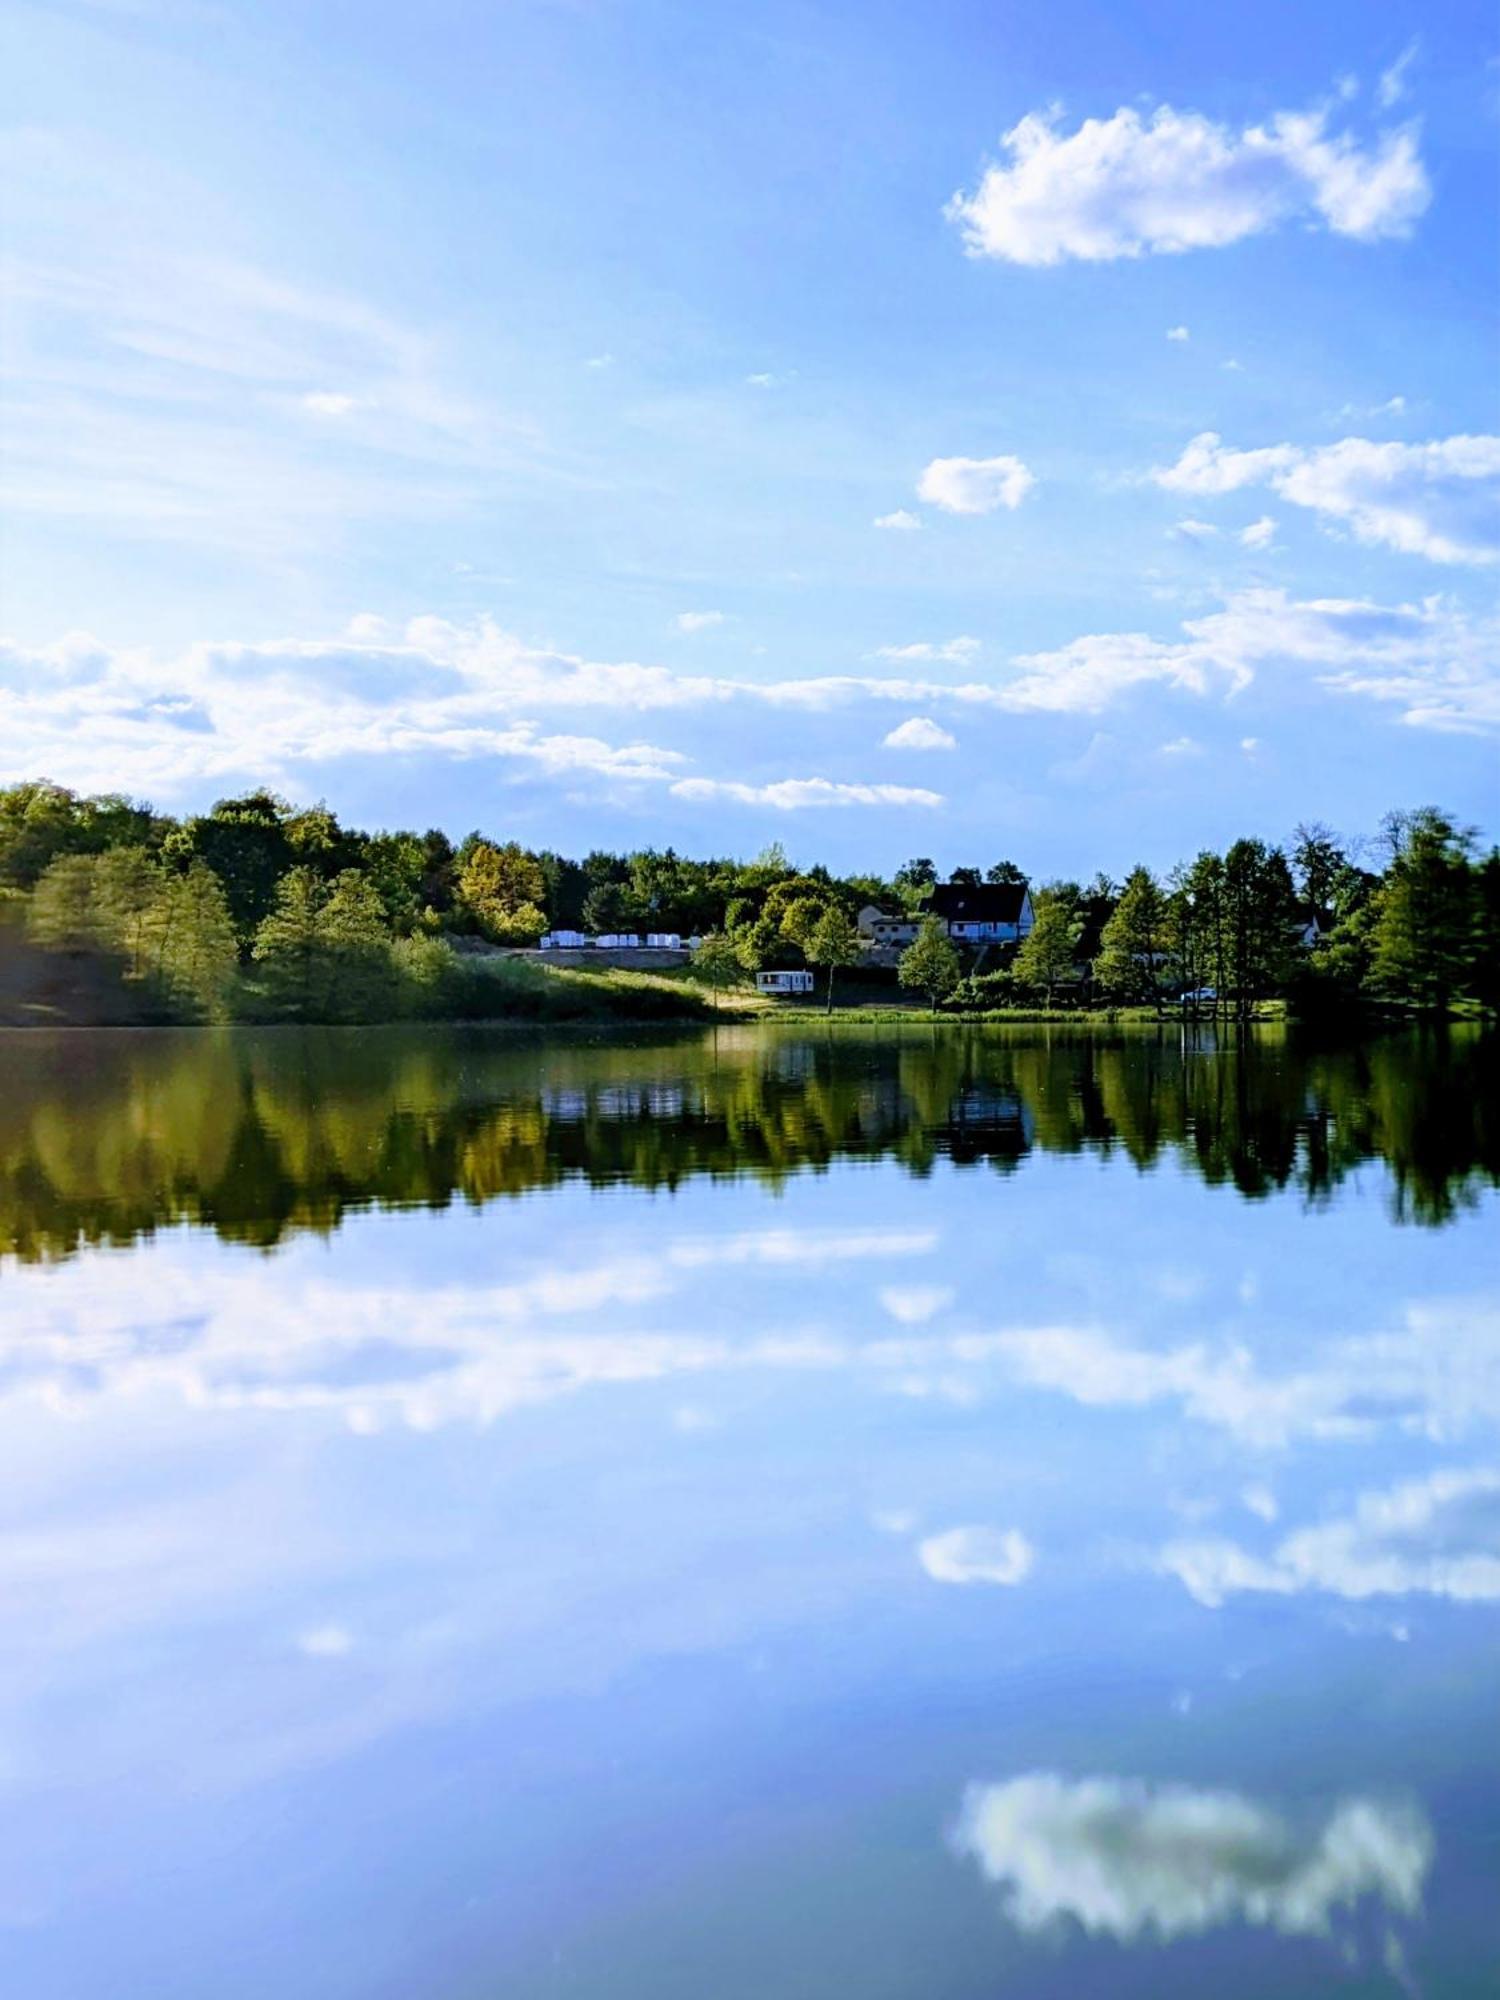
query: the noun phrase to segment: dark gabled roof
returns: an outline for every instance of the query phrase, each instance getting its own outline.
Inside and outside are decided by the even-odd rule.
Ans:
[[[925,910],[937,915],[950,924],[956,921],[1018,925],[1027,888],[1026,884],[994,884],[972,885],[947,883],[935,886],[931,891],[924,906]]]

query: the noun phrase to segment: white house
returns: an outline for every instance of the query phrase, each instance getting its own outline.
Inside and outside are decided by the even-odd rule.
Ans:
[[[810,994],[814,989],[814,974],[808,969],[775,969],[756,972],[756,985],[759,992],[773,997],[797,994]]]
[[[1032,930],[1035,921],[1027,884],[948,884],[934,886],[919,913],[892,913],[871,905],[861,910],[856,927],[874,955],[897,953],[913,942],[923,921],[930,916],[937,917],[954,943],[977,947],[1022,941]]]

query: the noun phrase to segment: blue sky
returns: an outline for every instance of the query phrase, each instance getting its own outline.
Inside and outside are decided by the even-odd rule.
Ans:
[[[1495,255],[1500,78],[1490,9],[1476,6],[780,5],[218,6],[202,0],[11,6],[4,64],[5,359],[0,778],[37,774],[194,808],[253,778],[364,820],[484,827],[568,850],[643,842],[748,854],[770,839],[843,866],[1017,858],[1039,875],[1123,868],[1312,817],[1367,831],[1387,806],[1436,800],[1497,831]]]

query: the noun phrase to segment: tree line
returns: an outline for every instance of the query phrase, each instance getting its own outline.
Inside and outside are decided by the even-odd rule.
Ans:
[[[889,877],[796,868],[775,843],[751,860],[693,859],[667,849],[588,853],[582,861],[474,832],[455,845],[440,829],[367,832],[345,826],[325,803],[298,809],[265,788],[221,800],[206,813],[175,818],[118,794],[84,796],[42,780],[0,788],[0,895],[18,904],[33,942],[47,950],[103,952],[171,1018],[259,1017],[352,1020],[465,1011],[465,944],[532,945],[549,929],[675,932],[702,938],[693,972],[718,996],[758,967],[820,967],[831,1006],[837,973],[862,961],[856,915],[867,904],[910,913],[920,927],[898,970],[901,984],[939,1006],[970,1011],[1018,1005],[1166,1005],[1187,991],[1247,1014],[1264,998],[1284,995],[1309,1008],[1378,1003],[1440,1013],[1462,1002],[1493,1012],[1500,1004],[1500,854],[1436,807],[1389,814],[1373,840],[1344,840],[1319,823],[1303,823],[1283,848],[1250,837],[1182,863],[1163,878],[1138,865],[1123,880],[1033,882],[1034,928],[1021,944],[962,954],[923,907],[938,874],[930,857],[916,857]],[[1028,879],[1015,862],[953,868],[953,883],[1019,883]]]

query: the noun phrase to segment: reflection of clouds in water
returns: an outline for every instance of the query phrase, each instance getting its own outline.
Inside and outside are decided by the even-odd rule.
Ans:
[[[1389,1426],[1435,1440],[1457,1435],[1475,1422],[1500,1423],[1500,1300],[1483,1297],[1409,1305],[1396,1329],[1332,1341],[1294,1371],[1271,1375],[1242,1342],[1215,1348],[1203,1343],[1163,1350],[1134,1347],[1094,1328],[1050,1327],[993,1336],[993,1352],[1010,1373],[1030,1385],[1056,1391],[1086,1406],[1138,1407],[1175,1401],[1187,1415],[1257,1446],[1279,1446],[1299,1437],[1356,1437]]]
[[[1231,1594],[1323,1592],[1349,1599],[1412,1594],[1441,1596],[1461,1603],[1500,1600],[1500,1470],[1444,1471],[1360,1498],[1351,1515],[1291,1533],[1264,1557],[1228,1540],[1178,1541],[1162,1550],[1160,1564],[1204,1604],[1216,1608]]]
[[[1340,1801],[1320,1828],[1298,1831],[1270,1809],[1240,1794],[1106,1777],[1078,1780],[1040,1771],[1005,1782],[970,1786],[954,1837],[958,1852],[975,1860],[986,1877],[1001,1885],[1008,1917],[1025,1931],[1071,1916],[1086,1930],[1129,1942],[1152,1932],[1165,1942],[1234,1922],[1257,1925],[1292,1934],[1327,1934],[1334,1914],[1372,1896],[1395,1915],[1416,1915],[1435,1848],[1430,1826],[1416,1807],[1357,1797]]]
[[[1034,1551],[1020,1531],[980,1525],[963,1525],[925,1539],[918,1545],[918,1556],[924,1570],[936,1582],[963,1585],[972,1584],[1013,1585],[1023,1580],[1033,1567]]]

